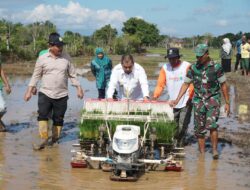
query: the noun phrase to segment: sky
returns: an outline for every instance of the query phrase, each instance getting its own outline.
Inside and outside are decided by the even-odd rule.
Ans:
[[[67,30],[78,32],[83,35],[90,35],[96,30],[108,24],[117,29],[121,34],[121,29],[125,21],[132,17],[136,17],[141,18],[150,23],[156,24],[158,29],[160,30],[160,34],[164,34],[177,37],[190,37],[196,35],[201,35],[209,33],[215,36],[221,35],[229,32],[233,33],[244,32],[250,32],[250,0],[153,0],[67,0],[0,0],[0,19],[5,19],[15,23],[20,22],[26,24],[39,21],[40,22],[48,20],[56,24],[59,33],[63,34]]]

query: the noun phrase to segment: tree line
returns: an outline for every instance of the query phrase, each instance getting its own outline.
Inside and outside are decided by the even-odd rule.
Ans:
[[[72,56],[93,55],[95,47],[102,47],[110,54],[139,53],[146,52],[147,47],[167,47],[173,39],[178,39],[183,45],[183,47],[192,48],[199,43],[207,41],[208,45],[215,48],[220,48],[223,38],[228,37],[234,44],[241,36],[241,31],[236,34],[231,33],[227,33],[216,37],[209,33],[202,35],[198,35],[190,37],[180,38],[174,38],[167,35],[160,35],[160,32],[156,25],[139,18],[132,17],[123,23],[122,33],[118,35],[118,31],[109,24],[102,27],[94,31],[92,35],[86,36],[73,32],[69,30],[64,32],[63,38],[66,43],[65,48],[68,53]],[[22,60],[31,60],[35,59],[40,51],[47,48],[48,37],[51,32],[56,32],[58,27],[50,21],[32,23],[24,26],[22,23],[15,23],[2,19],[0,22],[0,51],[3,60],[7,62],[14,62]],[[250,33],[246,33],[247,37],[250,38]]]

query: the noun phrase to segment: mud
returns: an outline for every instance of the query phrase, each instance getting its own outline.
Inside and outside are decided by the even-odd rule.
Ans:
[[[198,189],[250,189],[250,158],[249,153],[250,103],[250,95],[249,82],[240,77],[229,77],[231,104],[232,113],[230,118],[221,118],[219,122],[220,126],[220,138],[219,145],[220,159],[216,161],[212,160],[211,145],[207,139],[206,148],[206,152],[204,158],[199,155],[196,141],[192,134],[194,125],[190,125],[188,143],[185,149],[186,153],[186,157],[183,161],[184,169],[182,172],[174,172],[152,171],[146,173],[136,182],[127,183],[123,182],[113,182],[109,180],[110,173],[99,170],[81,169],[72,169],[70,165],[71,153],[70,154],[71,144],[78,142],[78,132],[77,123],[79,122],[80,112],[83,102],[76,98],[76,92],[74,88],[70,86],[70,95],[62,137],[59,143],[51,148],[47,148],[42,151],[32,151],[32,143],[37,141],[38,137],[38,133],[36,120],[37,102],[37,96],[33,97],[30,102],[27,103],[22,100],[28,81],[27,77],[16,77],[11,79],[13,93],[6,97],[8,107],[8,111],[3,120],[6,124],[8,129],[7,133],[0,133],[0,189],[7,190],[11,190],[15,189],[22,190],[32,189],[36,190],[41,189],[45,190],[88,189]],[[82,77],[81,82],[86,91],[85,97],[97,97],[97,92],[95,88],[95,82]],[[150,81],[150,86],[154,87],[156,80]]]

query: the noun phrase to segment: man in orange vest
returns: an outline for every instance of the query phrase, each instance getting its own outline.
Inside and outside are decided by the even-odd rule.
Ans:
[[[167,88],[167,92],[170,100],[175,100],[177,97],[180,89],[184,81],[187,71],[191,65],[189,62],[183,61],[180,59],[181,55],[179,53],[179,48],[170,48],[167,50],[167,54],[165,58],[168,58],[169,62],[163,65],[163,67],[161,68],[158,80],[157,85],[154,92],[153,99],[158,99],[161,95],[165,87]],[[183,146],[185,137],[190,120],[192,108],[192,104],[191,102],[193,94],[193,86],[190,86],[186,93],[179,102],[173,109],[174,113],[174,119],[176,122],[176,130],[174,138],[178,146]]]

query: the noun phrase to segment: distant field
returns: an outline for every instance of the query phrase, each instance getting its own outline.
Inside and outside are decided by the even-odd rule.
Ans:
[[[147,72],[147,76],[150,78],[155,77],[156,74],[154,73],[158,70],[159,66],[159,63],[164,62],[165,62],[164,56],[160,56],[154,57],[150,56],[138,55],[133,55],[134,59],[134,61],[138,63],[143,66],[146,72]],[[73,60],[74,64],[79,68],[79,67],[83,67],[86,64],[90,63],[93,57],[88,56],[86,57],[83,56],[79,57],[74,57]],[[121,55],[110,55],[109,57],[111,58],[113,65],[113,66],[119,63],[120,63]]]
[[[166,54],[166,49],[164,48],[149,48],[151,49],[147,49],[147,54],[158,54],[161,56],[146,56],[134,55],[135,61],[137,61],[139,63],[148,65],[152,66],[156,62],[162,62],[166,61],[164,57]],[[180,49],[180,54],[182,55],[182,59],[190,62],[193,63],[196,61],[195,54],[193,50],[194,49],[190,49],[182,48],[184,49]],[[73,60],[76,65],[83,65],[90,62],[93,57],[87,56],[83,56],[79,57],[74,57]],[[217,61],[220,61],[219,54],[219,49],[214,49],[210,48],[209,51],[211,58],[212,58]],[[121,56],[119,55],[110,55],[110,57],[115,65],[116,64],[121,61],[120,60]]]
[[[151,49],[147,49],[147,53],[145,54],[160,54],[158,55],[151,56],[143,55],[134,55],[134,59],[135,61],[143,66],[147,74],[148,78],[154,78],[158,76],[159,67],[159,63],[165,62],[167,61],[164,57],[166,54],[166,49],[164,48],[149,48]],[[7,74],[31,75],[33,72],[35,63],[35,59],[34,61],[17,63],[13,64],[3,64],[3,66]],[[92,56],[82,56],[78,57],[72,57],[73,62],[76,67],[79,68],[83,68],[86,64],[90,63],[93,58]],[[180,49],[180,54],[184,55],[180,58],[183,60],[190,61],[188,62],[193,63],[196,61],[195,54],[193,50],[194,49],[190,49],[182,48],[184,49]],[[208,51],[210,51],[210,56],[216,61],[220,62],[219,53],[219,49],[214,49],[212,48]],[[119,63],[121,58],[121,55],[111,55],[109,56],[112,60],[114,66],[115,65]],[[234,65],[235,61],[235,56],[233,56],[232,65]]]
[[[188,49],[187,48],[184,48],[180,49],[180,54],[182,54],[182,59],[190,62],[193,63],[196,61],[194,50],[192,48]],[[220,49],[210,48],[209,50],[210,56],[213,60],[220,62]],[[163,56],[166,55],[166,49],[164,48],[150,48],[146,50],[148,51],[147,52],[151,54],[159,54]],[[235,61],[235,56],[233,56],[233,64]]]
[[[154,78],[158,75],[157,73],[159,70],[159,63],[165,62],[167,61],[164,57],[166,54],[166,49],[164,48],[151,48],[147,49],[147,54],[159,54],[160,56],[155,55],[153,56],[138,55],[134,55],[134,59],[135,61],[143,66],[149,78]],[[195,63],[196,59],[195,54],[193,49],[182,48],[184,49],[180,49],[180,54],[183,54],[182,55],[181,59],[187,61],[191,63]],[[86,64],[90,62],[93,57],[89,56],[82,56],[80,57],[74,57],[73,60],[74,64],[78,66],[76,67],[81,67]],[[209,51],[211,58],[216,61],[220,63],[220,59],[219,57],[220,49],[210,48]],[[121,58],[121,55],[111,55],[109,56],[112,60],[114,66],[115,65],[119,63]],[[233,56],[232,65],[234,64],[235,60],[235,56]]]

